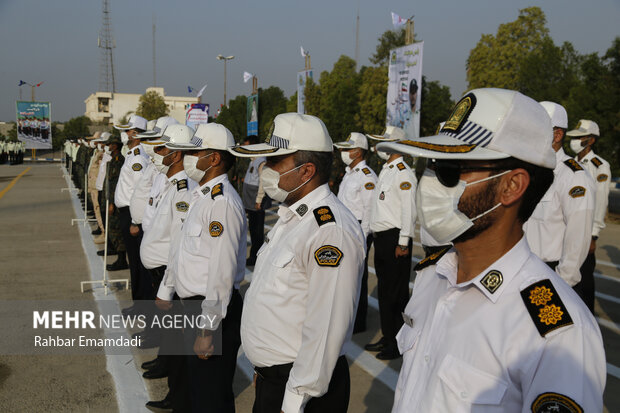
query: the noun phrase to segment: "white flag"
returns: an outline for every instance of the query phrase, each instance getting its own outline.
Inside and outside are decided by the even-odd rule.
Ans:
[[[207,84],[205,84],[199,91],[196,97],[198,98],[202,96],[203,93],[207,86]]]
[[[394,28],[398,28],[406,24],[407,20],[400,17],[400,16],[393,12],[391,12],[392,20],[392,21]]]
[[[243,75],[244,83],[246,83],[251,79],[255,76],[254,75],[246,71],[244,71]]]
[[[307,51],[304,50],[303,46],[300,46],[301,52],[302,57],[305,57],[309,55]]]

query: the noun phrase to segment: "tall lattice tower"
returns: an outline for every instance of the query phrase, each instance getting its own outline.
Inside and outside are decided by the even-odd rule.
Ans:
[[[113,50],[115,47],[115,42],[113,38],[110,13],[109,0],[103,0],[103,19],[101,28],[98,39],[98,46],[101,50],[101,57],[99,83],[99,91],[111,92],[115,93],[116,91],[115,75],[113,55]]]

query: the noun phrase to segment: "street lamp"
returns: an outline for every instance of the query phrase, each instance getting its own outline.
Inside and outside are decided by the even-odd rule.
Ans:
[[[227,97],[226,93],[227,85],[227,61],[230,60],[234,59],[234,56],[224,56],[220,53],[217,57],[218,60],[223,60],[224,62],[224,106],[227,106]]]

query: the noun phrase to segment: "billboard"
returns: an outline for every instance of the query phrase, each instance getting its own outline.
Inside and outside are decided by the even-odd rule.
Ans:
[[[306,83],[308,78],[313,78],[313,74],[312,70],[305,70],[297,73],[297,112],[301,114],[305,114],[305,89]]]
[[[247,123],[247,136],[254,135],[258,135],[258,94],[248,96],[247,101],[246,115]]]
[[[17,136],[20,142],[24,142],[26,149],[52,149],[52,139],[50,115],[50,102],[40,102],[16,101],[17,125]]]
[[[386,124],[404,129],[407,137],[412,138],[419,137],[420,124],[422,73],[423,41],[391,50],[389,65],[389,78],[387,96],[387,115]]]
[[[199,124],[204,124],[208,123],[209,111],[209,104],[203,103],[194,103],[189,106],[186,115],[186,125],[195,129],[196,129]]]

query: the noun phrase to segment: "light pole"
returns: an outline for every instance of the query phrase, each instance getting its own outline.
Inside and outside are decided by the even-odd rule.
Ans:
[[[226,92],[227,86],[227,61],[230,60],[234,59],[234,55],[228,56],[224,56],[220,53],[217,57],[218,60],[223,60],[224,62],[224,106],[227,106],[227,96]]]

